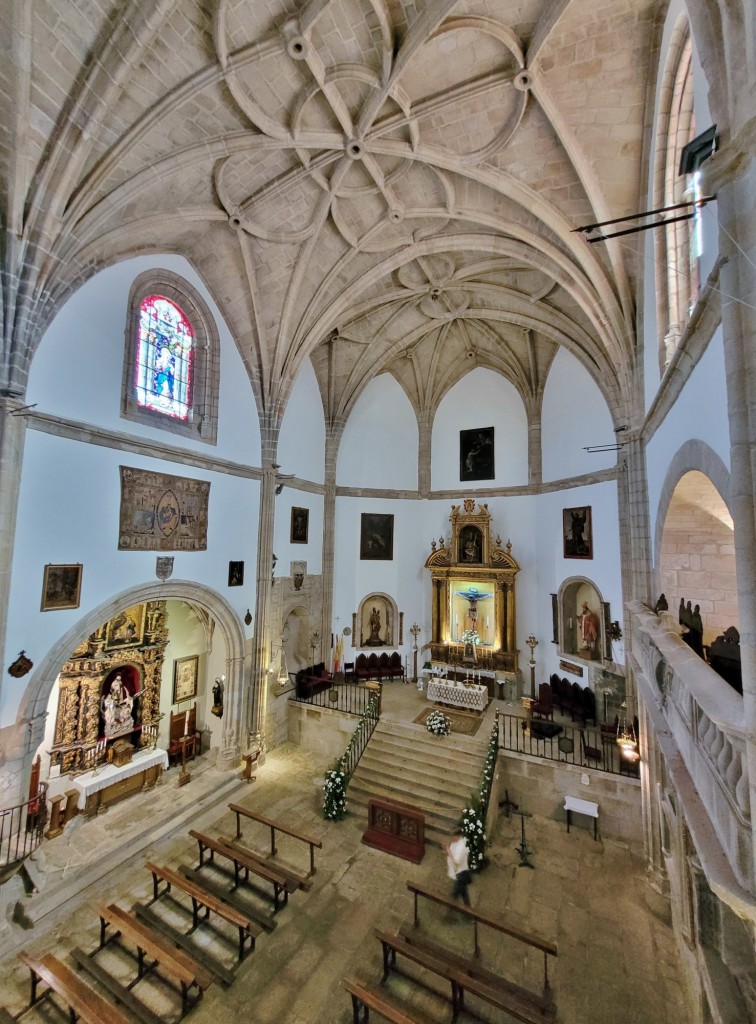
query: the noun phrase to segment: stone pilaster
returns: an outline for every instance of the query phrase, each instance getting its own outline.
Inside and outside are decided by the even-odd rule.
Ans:
[[[20,412],[24,406],[23,399],[0,397],[0,669],[0,689],[9,682],[4,668],[7,663],[5,645],[8,606],[10,597],[12,563],[18,504],[26,431],[26,419]]]

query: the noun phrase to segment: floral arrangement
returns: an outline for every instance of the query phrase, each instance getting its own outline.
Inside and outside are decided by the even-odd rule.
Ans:
[[[325,774],[324,797],[324,818],[332,820],[341,820],[346,814],[346,791],[347,777],[343,758],[336,762],[331,769],[327,770]]]
[[[449,718],[439,710],[435,709],[427,716],[426,724],[427,730],[437,736],[445,736],[449,734],[451,730],[451,722]]]
[[[464,809],[460,829],[461,834],[465,837],[468,849],[468,863],[471,871],[477,870],[483,859],[485,849],[486,839],[484,819],[485,815],[477,804]]]
[[[466,838],[469,854],[470,870],[477,870],[484,858],[487,839],[485,831],[485,823],[498,752],[499,740],[499,719],[497,714],[488,745],[479,790],[471,799],[470,804],[463,812],[460,831]]]
[[[481,641],[478,632],[474,629],[467,629],[462,633],[461,640],[465,643],[471,643],[474,645],[478,645]]]

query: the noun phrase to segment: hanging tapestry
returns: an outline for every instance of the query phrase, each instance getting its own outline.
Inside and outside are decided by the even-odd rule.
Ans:
[[[121,466],[121,495],[118,550],[202,551],[207,549],[207,529],[210,482],[180,477]]]

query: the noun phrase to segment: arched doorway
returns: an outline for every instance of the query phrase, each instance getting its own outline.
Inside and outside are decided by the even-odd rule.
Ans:
[[[92,610],[62,636],[39,662],[29,680],[18,714],[16,725],[17,749],[9,754],[4,770],[13,781],[20,794],[24,791],[32,761],[45,736],[49,705],[61,671],[71,657],[101,631],[103,624],[116,622],[124,612],[143,606],[148,607],[173,602],[188,609],[186,614],[201,623],[208,636],[208,658],[203,681],[206,691],[210,692],[213,674],[224,674],[224,713],[220,729],[216,730],[219,752],[217,766],[229,769],[236,766],[247,743],[244,673],[244,638],[243,625],[226,601],[212,589],[187,581],[154,582],[122,592]],[[144,659],[140,662],[137,645],[127,646],[133,636],[123,635],[128,640],[119,651],[117,642],[108,653],[106,640],[102,645],[109,670],[102,675],[102,685],[117,672],[119,665],[136,670],[126,683],[129,697],[135,704],[141,692],[144,700]],[[171,688],[159,684],[160,709],[165,701],[170,708],[174,694]],[[102,722],[101,693],[96,693],[96,721],[93,727],[96,732]],[[165,671],[172,677],[175,658],[171,657]],[[171,652],[166,638],[166,649]]]
[[[675,613],[681,600],[700,606],[700,613],[703,625],[703,642],[706,646],[730,626],[739,626],[735,553],[732,517],[723,498],[708,476],[696,469],[683,474],[674,488],[663,520],[658,568],[659,590],[665,594],[670,611]]]

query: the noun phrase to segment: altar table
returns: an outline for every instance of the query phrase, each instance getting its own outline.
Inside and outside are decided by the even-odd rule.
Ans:
[[[96,771],[89,771],[73,779],[73,785],[79,792],[78,807],[88,815],[95,815],[98,810],[112,805],[140,790],[149,788],[158,783],[164,769],[168,768],[168,756],[166,751],[162,749],[137,752],[128,764],[117,766],[108,763]]]
[[[488,688],[483,685],[473,684],[466,686],[442,680],[432,679],[428,682],[427,691],[427,700],[440,702],[450,705],[482,711],[486,708],[488,701]]]

